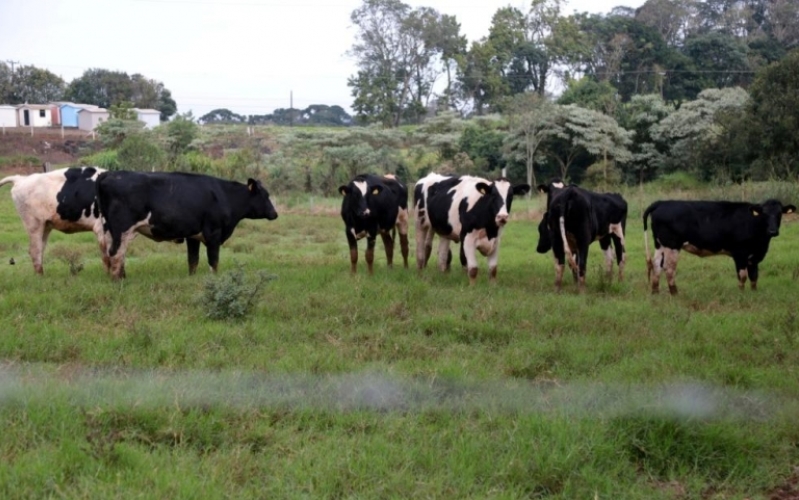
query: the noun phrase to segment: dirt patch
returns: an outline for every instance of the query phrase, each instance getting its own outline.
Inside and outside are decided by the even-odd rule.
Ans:
[[[793,468],[792,474],[786,479],[784,483],[769,491],[768,496],[769,500],[799,500],[799,466]]]
[[[24,133],[18,130],[13,132],[6,128],[6,133],[0,136],[0,157],[13,158],[19,156],[23,163],[30,163],[31,158],[36,158],[40,164],[48,163],[56,165],[75,163],[78,157],[96,151],[100,148],[99,144],[84,132],[71,131],[62,138],[60,130],[45,129],[41,131],[36,130],[32,136],[28,133]],[[12,162],[8,167],[15,167]]]

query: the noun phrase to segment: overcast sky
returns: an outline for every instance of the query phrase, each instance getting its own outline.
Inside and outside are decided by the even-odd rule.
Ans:
[[[161,81],[171,90],[181,112],[192,110],[197,117],[215,108],[227,108],[240,114],[267,114],[280,107],[288,108],[292,91],[295,108],[304,108],[311,104],[339,105],[351,112],[351,98],[347,78],[355,73],[354,61],[345,54],[354,42],[355,30],[350,21],[350,13],[362,4],[360,0],[0,0],[0,59],[43,67],[61,76],[67,83],[88,68],[101,68],[136,73]],[[527,2],[512,0],[404,0],[409,6],[429,6],[444,14],[454,15],[461,24],[461,31],[471,42],[487,35],[492,15],[501,7],[509,5],[526,9]],[[644,0],[569,0],[563,12],[584,11],[606,13],[618,5],[638,7]]]

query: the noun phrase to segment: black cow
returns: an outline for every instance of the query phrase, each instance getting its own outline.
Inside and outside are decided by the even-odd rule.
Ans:
[[[394,239],[398,230],[400,237],[400,246],[405,268],[408,268],[408,189],[392,175],[380,176],[368,174],[361,174],[352,179],[349,184],[340,186],[339,191],[342,195],[341,215],[345,225],[345,232],[350,251],[351,272],[356,274],[358,257],[357,240],[367,237],[367,247],[365,255],[369,274],[373,274],[374,250],[378,233],[382,238],[389,268],[393,266]]]
[[[209,266],[216,272],[218,265],[220,246],[230,237],[239,221],[245,218],[274,220],[278,216],[267,191],[259,181],[251,179],[245,184],[204,175],[185,173],[149,173],[117,171],[102,173],[97,180],[97,194],[113,279],[125,278],[124,260],[127,247],[137,234],[142,234],[156,241],[187,241],[189,274],[195,273],[199,260],[200,241],[206,245]]]
[[[547,194],[547,210],[539,226],[539,242],[537,248],[538,253],[545,253],[552,248],[556,264],[556,276],[555,285],[557,290],[561,289],[564,264],[567,260],[580,290],[584,290],[589,244],[598,240],[605,255],[605,264],[608,275],[612,274],[613,254],[615,249],[616,262],[619,268],[619,280],[622,281],[626,255],[624,234],[626,229],[627,209],[627,202],[618,193],[595,193],[574,185],[564,185],[559,179],[546,184],[539,185],[538,190]]]
[[[0,186],[9,183],[13,184],[11,194],[18,213],[29,235],[29,252],[35,272],[39,274],[43,274],[43,256],[50,232],[54,229],[66,233],[93,231],[100,245],[104,265],[108,270],[108,261],[105,255],[103,231],[99,221],[99,211],[95,201],[95,182],[98,175],[104,171],[95,167],[77,167],[27,175],[13,175],[0,180]]]
[[[501,178],[493,182],[477,177],[464,176],[447,178],[433,184],[428,190],[426,211],[431,227],[440,237],[438,264],[440,269],[447,270],[449,263],[449,241],[460,242],[460,259],[462,266],[467,268],[470,284],[474,284],[478,271],[476,254],[477,250],[488,259],[490,281],[496,280],[500,242],[502,230],[508,221],[514,195],[524,195],[531,189],[528,184],[511,185],[507,179]]]
[[[700,257],[716,255],[730,255],[734,260],[739,282],[739,288],[743,290],[747,277],[751,282],[751,290],[757,290],[758,264],[765,258],[772,237],[778,237],[782,215],[796,211],[795,205],[783,205],[778,200],[770,199],[760,204],[723,201],[657,201],[644,210],[643,219],[647,265],[653,293],[658,293],[660,274],[665,269],[671,295],[678,293],[675,278],[677,262],[681,248]],[[650,216],[656,251],[652,260],[650,257],[647,230],[647,220]]]

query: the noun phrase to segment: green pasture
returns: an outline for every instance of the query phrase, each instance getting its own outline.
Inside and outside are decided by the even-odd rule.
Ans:
[[[475,287],[458,267],[445,275],[432,268],[416,273],[412,233],[410,269],[388,269],[379,240],[374,276],[366,275],[362,241],[358,274],[352,277],[337,199],[275,196],[280,216],[276,221],[244,221],[221,251],[220,275],[240,268],[253,281],[261,271],[271,276],[251,315],[240,321],[209,320],[202,301],[206,281],[212,279],[203,254],[197,275],[188,277],[185,246],[136,238],[128,253],[126,281],[113,283],[103,270],[92,234],[51,234],[42,276],[34,276],[27,252],[27,238],[5,187],[0,194],[0,498],[542,498],[583,499],[770,498],[777,493],[794,491],[799,454],[799,312],[797,305],[799,223],[788,215],[762,266],[758,292],[739,292],[732,259],[682,256],[678,268],[679,296],[649,295],[640,214],[648,202],[665,197],[763,198],[769,194],[796,205],[799,191],[795,185],[771,184],[687,192],[629,189],[628,264],[624,283],[601,276],[603,257],[597,244],[591,249],[585,295],[567,280],[562,293],[555,294],[552,256],[535,253],[543,197],[516,201],[502,243],[497,285],[489,286],[484,258]]]

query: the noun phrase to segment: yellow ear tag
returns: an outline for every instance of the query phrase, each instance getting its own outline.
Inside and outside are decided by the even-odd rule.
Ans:
[[[789,214],[794,212],[794,210],[793,209],[789,209],[784,213]]]
[[[372,192],[373,195],[377,195],[379,193],[379,189],[375,188],[374,188]]]
[[[485,189],[482,189],[482,187],[479,191],[481,195],[485,195]]]
[[[756,217],[760,215],[760,213],[758,211],[753,209],[752,211],[752,215]]]

